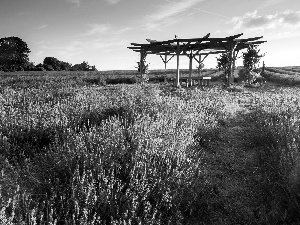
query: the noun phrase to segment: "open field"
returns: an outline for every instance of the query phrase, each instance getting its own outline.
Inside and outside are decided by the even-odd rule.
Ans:
[[[300,67],[295,66],[293,67],[266,67],[264,76],[270,81],[272,81],[278,83],[292,85],[299,85],[300,83]]]
[[[271,83],[259,88],[246,88],[238,83],[234,92],[229,92],[216,81],[211,87],[174,89],[169,83],[131,84],[107,84],[99,74],[66,74],[57,72],[48,74],[30,74],[0,75],[0,204],[0,224],[75,224],[300,224],[300,166],[299,162],[300,130],[300,88]],[[100,82],[88,82],[95,78]],[[272,73],[267,67],[267,73]]]
[[[86,72],[82,71],[26,71],[5,73],[0,71],[0,77],[8,79],[12,78],[12,80],[24,80],[28,83],[32,83],[31,80],[35,80],[34,84],[41,80],[41,81],[54,79],[56,80],[60,79],[75,80],[76,83],[80,83],[88,85],[91,84],[99,85],[100,84],[116,84],[120,83],[129,84],[138,83],[140,75],[136,70],[113,70],[111,71],[96,71],[98,72],[90,71]],[[151,70],[149,76],[149,82],[159,82],[170,81],[174,79],[176,73],[176,69],[169,69],[167,70]],[[216,79],[220,74],[217,69],[205,69],[201,72],[203,76],[211,76]],[[185,69],[180,70],[181,76],[188,76],[189,71]],[[192,76],[198,76],[197,70],[193,70]]]

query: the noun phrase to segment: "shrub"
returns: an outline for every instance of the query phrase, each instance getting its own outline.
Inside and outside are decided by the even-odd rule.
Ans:
[[[257,149],[257,153],[259,157],[259,169],[261,176],[260,182],[262,193],[262,203],[263,207],[260,212],[268,215],[268,220],[274,223],[285,223],[294,224],[299,223],[300,214],[299,199],[300,190],[298,162],[300,141],[299,143],[299,126],[297,125],[299,120],[299,113],[297,103],[295,105],[295,99],[286,93],[279,93],[276,98],[269,99],[269,104],[264,103],[261,108],[252,115],[253,121],[258,126],[260,131],[253,135],[252,145]]]
[[[24,160],[22,164],[14,166],[13,171],[18,175],[12,176],[8,167],[2,171],[11,179],[1,180],[0,187],[8,187],[8,193],[1,206],[1,217],[10,223],[29,223],[29,220],[39,223],[46,220],[49,224],[62,223],[70,223],[93,224],[97,221],[103,224],[123,223],[146,224],[183,224],[192,219],[205,222],[210,222],[208,200],[215,197],[210,195],[211,185],[206,177],[207,171],[201,159],[206,148],[211,148],[212,137],[218,137],[218,120],[227,116],[223,108],[229,103],[224,101],[222,95],[212,97],[211,93],[203,93],[196,90],[190,94],[178,93],[178,95],[163,95],[159,89],[148,86],[130,85],[131,86],[120,85],[110,91],[104,92],[97,88],[85,88],[73,89],[74,93],[66,98],[57,94],[58,101],[50,104],[45,101],[46,93],[42,95],[43,89],[37,92],[33,89],[23,92],[7,88],[4,92],[5,103],[2,118],[1,130],[8,139],[8,144],[19,147],[7,154],[22,153],[26,142],[30,160]],[[20,190],[15,190],[14,186],[5,186],[9,180],[19,186]],[[52,87],[51,93],[60,93],[61,89]],[[1,153],[2,158],[10,158],[5,154]],[[12,132],[8,132],[11,127],[17,128]],[[21,129],[26,133],[16,133]],[[24,99],[22,93],[28,97]],[[8,199],[13,199],[13,203]]]

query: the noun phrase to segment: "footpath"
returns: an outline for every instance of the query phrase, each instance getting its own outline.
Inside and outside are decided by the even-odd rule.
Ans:
[[[259,183],[260,177],[257,153],[258,147],[253,144],[253,139],[251,136],[255,133],[257,128],[251,122],[249,117],[250,113],[247,109],[237,112],[235,116],[224,122],[224,125],[221,130],[221,137],[213,146],[213,151],[208,156],[209,175],[210,181],[213,185],[213,191],[216,195],[212,200],[214,207],[214,213],[212,220],[215,221],[214,224],[259,224],[261,211],[260,207],[262,199],[262,193],[260,193]]]

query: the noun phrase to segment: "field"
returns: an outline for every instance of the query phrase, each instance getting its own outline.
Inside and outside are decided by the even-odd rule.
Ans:
[[[207,75],[216,76],[211,87],[177,89],[165,81],[161,70],[150,75],[152,82],[143,85],[136,83],[137,78],[128,71],[111,71],[90,73],[48,72],[28,72],[12,74],[0,74],[0,199],[0,224],[300,224],[300,165],[299,161],[300,131],[300,89],[293,82],[297,82],[299,66],[279,68],[266,68],[265,75],[268,81],[263,87],[246,88],[239,82],[231,91],[224,89],[218,80],[219,74],[214,70],[206,70]],[[174,71],[169,70],[166,77],[170,79]]]
[[[282,83],[290,85],[299,85],[300,83],[300,67],[294,67],[296,66],[292,67],[267,67],[265,71],[265,76],[268,80],[272,81],[283,84]]]

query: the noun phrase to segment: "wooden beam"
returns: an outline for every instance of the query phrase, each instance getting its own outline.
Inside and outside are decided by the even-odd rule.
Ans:
[[[235,35],[226,37],[225,39],[232,39],[230,40],[238,38],[244,34],[242,33]]]
[[[262,36],[258,37],[257,37],[242,39],[234,39],[234,41],[243,42],[255,41],[260,39],[264,37]]]
[[[149,43],[157,43],[157,41],[156,40],[146,39]]]

